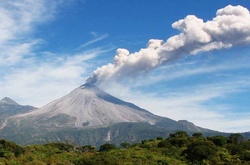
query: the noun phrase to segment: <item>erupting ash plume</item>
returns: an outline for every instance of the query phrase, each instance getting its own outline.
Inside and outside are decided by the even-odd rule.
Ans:
[[[150,39],[146,48],[141,49],[139,52],[131,53],[131,55],[127,49],[118,49],[113,62],[98,68],[92,74],[86,81],[86,83],[100,83],[109,80],[119,80],[126,77],[138,75],[148,71],[184,56],[197,54],[203,52],[219,49],[228,48],[239,45],[250,43],[250,14],[248,9],[241,6],[233,6],[229,5],[224,8],[220,9],[216,12],[216,17],[205,22],[201,19],[193,15],[189,15],[182,19],[172,24],[172,28],[179,30],[179,34],[171,37],[165,42],[162,40]]]

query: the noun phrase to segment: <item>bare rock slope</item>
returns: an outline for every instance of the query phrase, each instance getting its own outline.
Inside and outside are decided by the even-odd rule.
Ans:
[[[157,116],[130,103],[121,100],[116,98],[101,90],[95,86],[91,85],[82,85],[71,92],[67,95],[59,99],[52,102],[41,108],[36,110],[29,113],[18,115],[14,117],[15,121],[27,120],[35,122],[35,124],[55,126],[62,127],[75,127],[79,128],[100,127],[107,126],[118,123],[129,122],[143,122],[151,124],[155,124],[161,117]]]

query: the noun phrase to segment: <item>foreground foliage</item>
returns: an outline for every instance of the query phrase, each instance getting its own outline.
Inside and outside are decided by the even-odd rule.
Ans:
[[[0,165],[49,165],[95,165],[97,164],[102,165],[110,164],[108,165],[124,164],[128,165],[137,164],[137,165],[144,164],[170,165],[199,164],[209,165],[212,164],[224,164],[231,165],[240,164],[245,165],[250,164],[250,140],[244,140],[240,134],[232,134],[228,137],[219,136],[205,137],[200,133],[196,133],[191,136],[189,136],[186,132],[180,131],[170,135],[167,139],[160,137],[156,139],[146,140],[142,140],[141,143],[131,144],[124,142],[119,147],[112,144],[103,144],[98,150],[93,146],[74,146],[70,144],[62,143],[51,143],[43,145],[31,145],[22,147],[11,142],[3,140],[0,140]]]

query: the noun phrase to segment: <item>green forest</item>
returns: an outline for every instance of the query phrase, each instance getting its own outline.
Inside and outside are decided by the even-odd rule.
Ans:
[[[83,146],[76,146],[65,143],[52,143],[40,145],[35,145],[21,146],[9,141],[4,140],[0,140],[0,165],[86,165],[134,165],[132,164],[141,165],[155,165],[190,165],[236,165],[240,164],[245,165],[250,164],[250,140],[243,139],[242,134],[232,134],[227,137],[221,136],[204,137],[201,133],[194,133],[192,136],[183,131],[179,131],[175,133],[170,134],[168,138],[158,137],[155,139],[143,140],[139,143],[132,144],[125,142],[121,143],[119,147],[108,143],[104,144],[97,148],[89,145]]]

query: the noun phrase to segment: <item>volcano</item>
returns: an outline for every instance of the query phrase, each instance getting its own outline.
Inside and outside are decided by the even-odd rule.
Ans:
[[[181,130],[189,132],[211,132],[209,130],[198,127],[187,121],[178,121],[178,122],[168,118],[155,115],[131,103],[123,101],[105,92],[94,85],[90,84],[85,84],[75,89],[67,95],[48,104],[41,108],[29,112],[16,115],[9,117],[5,125],[0,130],[0,137],[11,139],[12,141],[23,144],[38,143],[44,143],[52,141],[62,141],[69,140],[79,144],[88,144],[95,145],[101,143],[106,140],[119,142],[140,140],[140,138],[155,137],[162,135],[167,136],[167,133],[174,131]],[[145,136],[144,132],[151,132]],[[17,140],[16,137],[20,137]]]
[[[38,124],[42,126],[59,127],[91,128],[96,127],[103,127],[118,123],[129,122],[142,122],[151,124],[155,124],[161,117],[155,115],[134,105],[134,104],[123,101],[103,91],[96,86],[87,84],[88,85],[83,85],[77,88],[67,95],[59,99],[52,102],[41,108],[36,110],[29,113],[18,115],[12,118],[17,122],[18,122],[24,119],[29,121]]]

